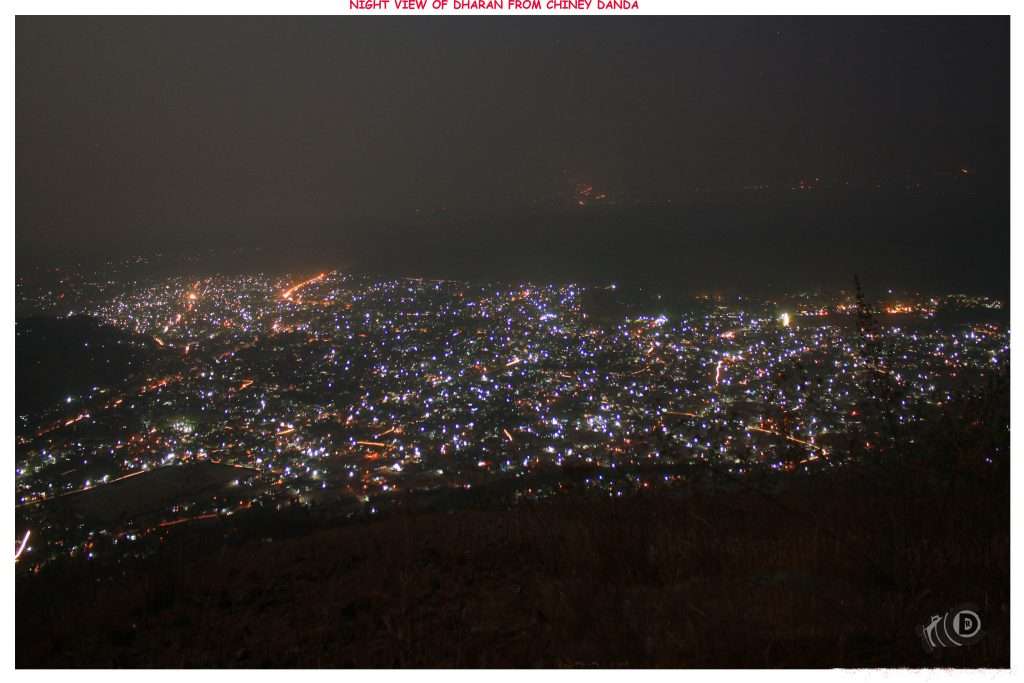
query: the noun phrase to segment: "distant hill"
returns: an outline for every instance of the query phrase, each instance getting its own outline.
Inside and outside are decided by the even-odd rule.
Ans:
[[[69,396],[86,396],[94,386],[103,387],[120,384],[128,377],[141,370],[157,356],[156,345],[151,339],[128,333],[85,315],[66,318],[30,317],[16,321],[16,410],[18,415],[36,414],[53,407]]]

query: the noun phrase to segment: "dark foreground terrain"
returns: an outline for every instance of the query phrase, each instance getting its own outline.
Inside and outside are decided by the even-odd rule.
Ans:
[[[907,464],[865,467],[795,481],[770,494],[766,488],[645,495],[622,500],[570,498],[506,509],[394,515],[376,522],[350,524],[301,536],[222,545],[183,535],[170,538],[159,557],[111,578],[109,569],[62,571],[17,580],[17,667],[238,667],[627,666],[718,667],[1009,666],[1009,484],[1005,466],[930,468]],[[980,606],[985,636],[972,646],[925,653],[915,629],[931,616],[965,601]]]

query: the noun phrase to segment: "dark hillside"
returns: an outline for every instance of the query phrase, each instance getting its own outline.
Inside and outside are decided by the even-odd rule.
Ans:
[[[128,377],[146,367],[157,355],[155,343],[151,339],[128,333],[86,316],[76,316],[67,318],[30,317],[16,322],[16,410],[19,415],[34,414],[54,407],[69,395],[80,397],[90,394],[93,387],[119,386]]]
[[[172,537],[156,562],[100,584],[87,575],[26,577],[17,587],[17,666],[358,667],[494,666],[869,667],[879,666],[1004,667],[1009,665],[1009,484],[1004,467],[939,469],[908,464],[859,468],[793,482],[782,494],[751,492],[642,495],[624,500],[564,499],[506,510],[396,516],[297,537],[203,549],[197,538]],[[976,645],[926,655],[915,631],[929,616],[965,601],[980,606],[986,634]]]

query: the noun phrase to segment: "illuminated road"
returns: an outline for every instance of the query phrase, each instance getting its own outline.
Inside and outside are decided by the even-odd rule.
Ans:
[[[328,273],[323,272],[309,279],[296,284],[285,290],[281,294],[281,299],[290,301],[292,296],[298,291],[309,285],[323,280]]]

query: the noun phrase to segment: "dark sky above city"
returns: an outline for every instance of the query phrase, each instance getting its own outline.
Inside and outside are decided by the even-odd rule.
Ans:
[[[683,286],[847,281],[855,270],[896,285],[1008,289],[1009,201],[1009,18],[413,18],[18,18],[16,26],[16,241],[20,267],[61,251],[85,255],[202,247],[258,246],[279,253],[298,247],[361,269],[479,277],[646,277]],[[572,187],[582,181],[610,194],[616,205],[570,209]],[[787,190],[802,178],[820,185],[810,193]]]

